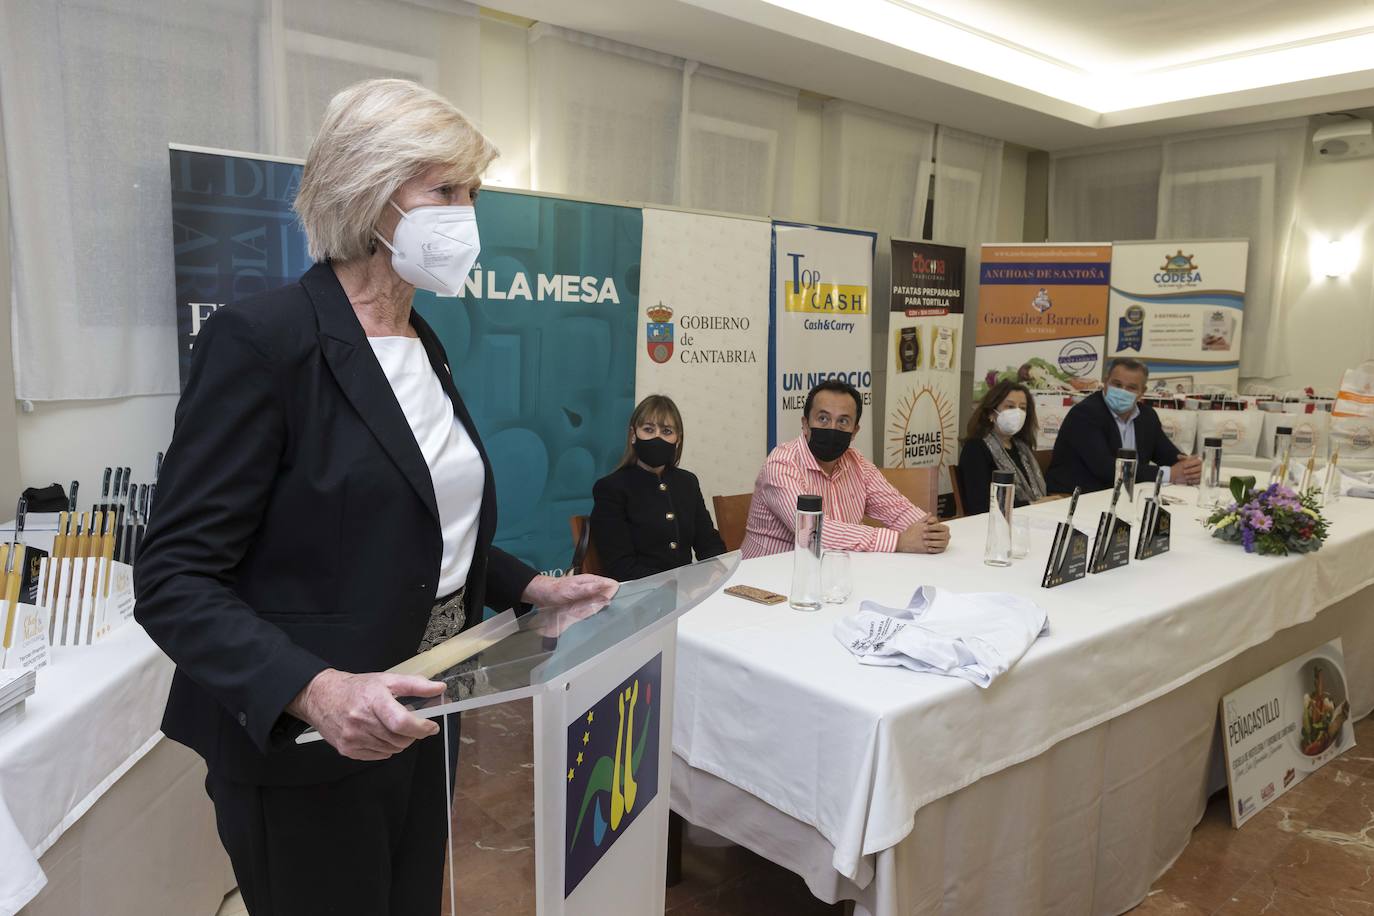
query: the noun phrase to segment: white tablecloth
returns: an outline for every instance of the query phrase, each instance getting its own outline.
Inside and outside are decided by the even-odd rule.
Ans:
[[[1332,535],[1321,552],[1303,557],[1260,557],[1214,540],[1200,527],[1191,488],[1168,488],[1189,502],[1174,508],[1174,550],[1164,556],[1052,590],[1038,588],[1051,535],[1046,524],[1033,528],[1031,557],[1003,570],[982,565],[985,517],[955,521],[950,551],[941,557],[854,555],[855,592],[849,604],[807,614],[718,595],[680,620],[673,750],[686,766],[723,780],[816,831],[834,848],[833,867],[862,887],[873,876],[873,856],[906,838],[921,807],[1164,695],[1374,581],[1374,503],[1347,498],[1329,509]],[[956,679],[860,665],[830,634],[835,617],[854,612],[862,598],[899,606],[923,583],[961,591],[1010,591],[1030,596],[1049,610],[1050,630],[1011,671],[986,691]],[[790,581],[790,554],[744,562],[731,581],[786,592]],[[1093,494],[1080,500],[1078,527],[1092,531],[1107,494]],[[1044,521],[1063,513],[1063,502],[1025,510]]]
[[[12,915],[37,894],[46,883],[37,860],[133,766],[162,739],[159,726],[174,667],[137,624],[127,624],[95,646],[56,648],[53,664],[39,672],[36,693],[27,700],[23,718],[0,737],[0,863],[0,916]]]

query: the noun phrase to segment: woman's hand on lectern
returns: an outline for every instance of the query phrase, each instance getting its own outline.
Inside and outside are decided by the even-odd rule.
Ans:
[[[556,637],[574,623],[591,616],[606,606],[620,587],[616,580],[594,575],[581,574],[557,578],[541,575],[532,580],[522,595],[523,600],[535,606],[543,619],[539,627],[545,636]]]

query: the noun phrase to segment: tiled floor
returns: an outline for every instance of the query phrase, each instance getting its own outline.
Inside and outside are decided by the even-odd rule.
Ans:
[[[1131,916],[1208,916],[1354,916],[1374,913],[1374,720],[1373,716],[1356,724],[1358,747],[1303,782],[1237,832],[1231,826],[1224,792],[1214,797],[1184,853]],[[457,912],[463,916],[519,916],[533,913],[533,821],[532,743],[529,705],[511,704],[464,715],[463,747],[456,793]],[[800,878],[742,849],[693,843],[690,834],[684,849],[684,881],[667,891],[667,912],[684,916],[814,916],[841,912],[812,898]],[[233,894],[218,916],[239,916],[245,912]]]

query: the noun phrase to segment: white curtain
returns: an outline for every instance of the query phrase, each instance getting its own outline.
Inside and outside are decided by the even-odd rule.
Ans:
[[[1305,120],[1165,142],[1158,200],[1158,238],[1248,238],[1250,242],[1242,341],[1242,374],[1266,378],[1288,374],[1288,359],[1282,336],[1284,307],[1281,300],[1295,217],[1297,191],[1307,145],[1307,124]]]
[[[684,114],[682,126],[681,172],[676,203],[688,208],[766,216],[788,212],[791,205],[798,91],[715,68],[689,63],[684,72]]]
[[[35,400],[91,399],[177,392],[174,290],[167,145],[177,143],[277,154],[301,155],[329,95],[348,83],[373,75],[408,75],[435,82],[460,106],[476,107],[478,30],[474,7],[460,2],[376,0],[0,0],[0,110],[4,120],[12,226],[14,355],[17,397]]]
[[[1003,141],[940,126],[936,135],[935,150],[932,241],[965,247],[965,317],[961,348],[962,373],[961,394],[966,406],[971,395],[979,280],[981,244],[995,241],[1002,170]]]
[[[894,238],[921,239],[930,187],[935,125],[844,101],[832,100],[823,109],[821,215],[823,221],[878,231],[873,281],[872,336],[873,405],[883,405],[886,397],[886,345],[889,323],[887,293],[891,273],[890,240]],[[873,436],[874,454],[880,454],[884,430],[880,421],[864,423],[862,436]],[[881,414],[880,406],[874,411],[875,418]]]
[[[530,30],[531,102],[531,177],[535,190],[612,200],[672,205],[676,200],[679,138],[683,90],[684,60],[540,23]]]
[[[840,224],[875,229],[885,237],[920,238],[929,190],[935,125],[843,101],[827,102],[823,113],[822,196],[822,219]],[[880,240],[880,252],[886,243]]]
[[[1050,241],[1069,242],[1107,242],[1156,238],[1156,224],[1162,156],[1161,144],[1156,141],[1147,145],[1124,148],[1113,148],[1052,155],[1050,159],[1048,232]]]

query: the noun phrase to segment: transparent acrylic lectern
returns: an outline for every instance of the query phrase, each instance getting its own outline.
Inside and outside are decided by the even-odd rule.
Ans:
[[[449,688],[441,697],[408,703],[419,716],[432,717],[532,697],[534,718],[536,908],[539,916],[566,916],[662,914],[664,905],[673,698],[677,618],[720,589],[739,565],[739,553],[732,553],[622,585],[612,601],[597,613],[539,608],[523,615],[507,610],[391,669],[443,681]],[[445,725],[430,741],[454,741]],[[445,893],[453,913],[455,890],[451,877]],[[452,785],[447,788],[450,830],[453,822]],[[302,743],[321,739],[313,729],[297,739]]]

